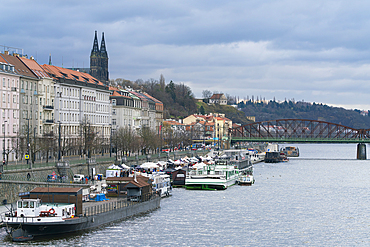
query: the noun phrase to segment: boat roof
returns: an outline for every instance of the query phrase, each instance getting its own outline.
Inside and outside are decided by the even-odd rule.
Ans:
[[[83,187],[74,187],[70,188],[62,187],[64,188],[54,187],[36,187],[36,188],[30,191],[30,193],[76,193],[83,189],[81,188]]]

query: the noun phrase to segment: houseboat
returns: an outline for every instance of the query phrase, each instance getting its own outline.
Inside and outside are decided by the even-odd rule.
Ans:
[[[190,170],[186,177],[185,182],[185,188],[188,189],[213,190],[223,190],[235,184],[239,175],[239,169],[233,164],[232,164],[227,160],[219,159],[221,160],[216,160],[214,164],[204,164],[202,165],[198,164],[197,168]]]
[[[14,241],[21,241],[30,240],[37,236],[57,235],[65,233],[70,233],[93,228],[137,214],[153,210],[160,207],[160,197],[152,192],[149,184],[142,180],[139,179],[128,182],[127,187],[127,198],[115,198],[108,200],[93,202],[82,202],[82,188],[52,188],[38,187],[29,192],[20,194],[21,199],[17,201],[15,205],[12,205],[9,211],[1,215],[2,220],[9,234]],[[138,200],[130,200],[133,198]]]
[[[152,188],[154,193],[156,193],[162,197],[170,196],[172,191],[172,188],[170,179],[170,175],[164,174],[163,172],[161,173],[154,173],[149,175],[150,180],[151,178],[152,184]]]

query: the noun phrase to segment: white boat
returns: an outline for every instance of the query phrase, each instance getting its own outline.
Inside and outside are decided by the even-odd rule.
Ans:
[[[256,153],[250,154],[250,159],[252,164],[257,164],[255,163],[263,162],[265,158],[265,154],[267,153],[264,152],[262,153]]]
[[[226,160],[216,160],[214,164],[204,164],[203,166],[199,166],[195,169],[189,171],[185,180],[185,188],[188,189],[213,190],[223,190],[235,184],[239,176],[239,170],[235,165],[230,163]]]
[[[152,180],[152,188],[154,192],[158,194],[162,197],[170,196],[172,191],[171,181],[170,180],[170,175],[165,174],[161,172],[162,173],[156,173],[150,174],[149,178]]]
[[[249,186],[253,184],[254,184],[255,181],[253,175],[245,174],[247,175],[242,175],[238,177],[237,183],[240,185],[244,185]]]

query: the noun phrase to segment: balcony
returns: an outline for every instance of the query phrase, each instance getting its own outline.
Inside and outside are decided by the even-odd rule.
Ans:
[[[53,119],[49,119],[47,120],[43,120],[43,123],[46,124],[53,124],[54,122],[54,120]]]
[[[17,88],[15,87],[11,87],[11,91],[17,92],[15,91],[17,91]]]
[[[43,108],[45,110],[53,110],[54,108],[54,106],[48,105],[44,105]]]

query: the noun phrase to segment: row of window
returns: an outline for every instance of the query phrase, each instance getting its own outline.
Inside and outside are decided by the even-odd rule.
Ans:
[[[84,114],[88,121],[89,122],[93,124],[108,124],[109,122],[109,116],[100,115],[92,114]],[[61,121],[66,122],[80,122],[80,114],[78,113],[60,113]]]

